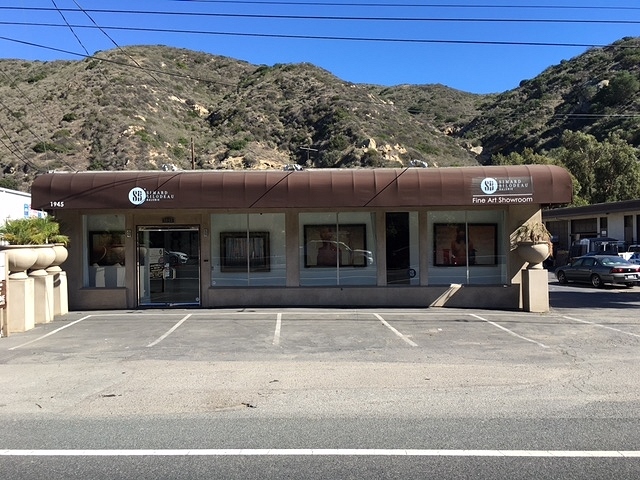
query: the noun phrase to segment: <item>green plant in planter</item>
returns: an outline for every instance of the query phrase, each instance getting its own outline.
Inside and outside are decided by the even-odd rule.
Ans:
[[[511,249],[513,250],[517,248],[520,243],[531,243],[535,244],[544,243],[548,245],[550,253],[552,249],[552,235],[543,223],[537,222],[531,222],[523,225],[516,229],[511,236]]]
[[[58,222],[50,215],[45,217],[35,217],[7,220],[5,224],[0,229],[0,237],[11,245],[37,245],[61,243],[66,246],[69,242],[69,237],[60,233],[60,227]]]

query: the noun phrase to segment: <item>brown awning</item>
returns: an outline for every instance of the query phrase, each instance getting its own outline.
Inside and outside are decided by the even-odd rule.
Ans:
[[[335,209],[381,207],[467,206],[492,207],[498,205],[530,203],[535,204],[567,204],[572,200],[572,183],[569,173],[564,168],[548,165],[518,165],[511,166],[385,169],[326,169],[295,171],[186,171],[171,172],[139,171],[56,173],[49,173],[38,176],[32,186],[32,208],[45,210],[94,209],[245,209],[330,208]]]

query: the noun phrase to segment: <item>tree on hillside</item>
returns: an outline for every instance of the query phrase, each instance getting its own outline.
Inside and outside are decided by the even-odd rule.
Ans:
[[[494,165],[521,165],[544,164],[550,164],[557,163],[554,159],[549,156],[537,153],[531,148],[527,147],[523,149],[522,153],[512,152],[507,155],[497,154],[492,157],[491,163]]]
[[[640,81],[637,76],[627,71],[621,71],[612,78],[609,84],[600,90],[594,99],[594,106],[600,104],[604,106],[611,106],[625,104],[640,90]]]
[[[598,142],[594,136],[580,132],[565,131],[562,136],[562,146],[558,149],[554,150],[550,153],[565,166],[576,179],[579,186],[574,193],[574,204],[579,205],[619,201],[640,198],[640,158],[638,149],[628,144],[616,134],[612,134],[602,142]]]

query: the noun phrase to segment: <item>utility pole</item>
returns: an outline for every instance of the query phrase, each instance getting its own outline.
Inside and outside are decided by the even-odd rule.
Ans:
[[[308,167],[310,151],[318,152],[320,150],[309,147],[306,147],[300,146],[299,149],[304,150],[306,150],[307,154],[306,161]]]
[[[195,170],[195,159],[194,140],[192,136],[191,139],[191,158],[192,170]]]

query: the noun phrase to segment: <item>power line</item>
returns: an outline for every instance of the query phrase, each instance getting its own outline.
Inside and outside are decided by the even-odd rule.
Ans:
[[[3,145],[13,154],[17,157],[26,165],[30,167],[35,169],[36,171],[40,171],[40,167],[37,166],[30,161],[24,154],[11,138],[11,137],[6,130],[0,122],[0,127],[7,138],[12,145],[14,147],[15,151],[8,147],[3,139],[2,141]],[[7,110],[7,108],[0,100],[0,104],[2,104]]]
[[[154,69],[137,65],[133,65],[115,60],[94,55],[88,55],[35,43],[6,37],[0,35],[0,40],[4,40],[7,41],[58,52],[61,53],[86,59],[90,59],[125,67],[151,72],[157,74],[186,79],[206,83],[210,83],[234,87],[237,85],[210,79],[195,76],[187,74]]]
[[[53,6],[54,4],[55,9],[60,15],[64,21],[65,23],[69,28],[75,38],[88,56],[90,54],[76,33],[74,29],[69,23],[64,15],[62,9],[58,8],[56,3],[55,0],[52,0]]]
[[[25,92],[21,90],[19,86],[16,83],[15,87],[20,93],[27,101],[42,117],[48,123],[54,128],[54,124],[34,102],[30,98]],[[3,69],[0,73],[11,82],[13,80],[5,73]],[[74,169],[63,159],[60,158],[58,159],[68,167]],[[28,162],[21,151],[22,159],[25,163],[29,163]],[[45,146],[46,144],[42,139],[37,136],[35,137],[41,141]],[[33,132],[29,128],[29,127],[23,124],[32,134]],[[1,104],[7,108],[4,104],[0,100],[0,104]],[[13,116],[13,111],[9,110]],[[33,167],[35,165],[29,165]]]
[[[229,18],[248,18],[252,19],[287,20],[354,21],[410,22],[481,23],[541,23],[564,24],[604,24],[633,25],[640,24],[640,20],[618,19],[611,20],[607,19],[562,19],[494,18],[470,18],[448,17],[369,17],[347,16],[300,15],[280,14],[224,13],[202,12],[173,12],[149,10],[124,10],[102,9],[81,9],[85,13],[135,15],[142,15],[202,17]],[[66,12],[78,12],[78,10],[69,8],[55,9],[44,7],[0,7],[0,10],[15,10],[49,12],[53,11]]]
[[[422,4],[416,3],[412,4],[404,3],[346,3],[329,2],[259,1],[214,0],[163,0],[168,2],[187,3],[220,4],[235,5],[239,4],[250,5],[277,5],[300,6],[319,6],[342,7],[362,7],[417,8],[448,8],[471,9],[538,9],[561,10],[640,10],[640,7],[616,6],[571,6],[549,5],[513,5],[479,4],[475,5],[447,4],[437,4],[433,3]]]
[[[73,0],[75,4],[96,27],[106,36],[119,51],[123,52],[119,44],[101,28],[89,14],[87,10],[83,9],[77,2],[76,0]],[[142,68],[138,62],[131,56],[125,53],[133,62],[137,67]],[[147,72],[150,77],[157,83],[160,84],[160,82],[151,72]],[[88,51],[85,53],[89,54]]]
[[[561,47],[588,48],[610,46],[605,44],[574,43],[560,42],[506,41],[476,40],[415,39],[403,38],[357,37],[310,35],[276,34],[214,31],[135,27],[109,26],[102,26],[101,29],[123,31],[132,31],[152,33],[168,33],[201,35],[270,38],[305,40],[321,40],[367,42],[377,42],[423,44],[446,44],[469,45],[516,46]],[[8,22],[0,21],[0,25],[56,27],[68,27],[66,25],[47,23],[25,22]],[[83,25],[71,25],[75,28],[95,29],[99,27]],[[630,46],[620,45],[621,48],[639,48],[635,45]],[[0,37],[1,40],[7,37]],[[29,42],[21,42],[27,44]]]

